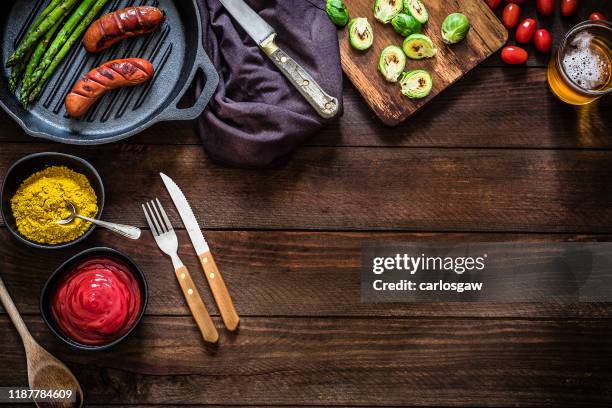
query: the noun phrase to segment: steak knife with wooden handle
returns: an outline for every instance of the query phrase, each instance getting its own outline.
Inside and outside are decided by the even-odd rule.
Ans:
[[[289,81],[300,93],[322,118],[332,118],[337,114],[339,109],[338,100],[325,92],[307,71],[303,68],[279,47],[275,41],[277,35],[273,28],[242,0],[219,0],[225,8],[277,67]]]
[[[159,173],[176,207],[186,229],[202,265],[206,277],[224,323],[228,330],[234,331],[238,328],[239,322],[239,318],[228,290],[221,274],[218,269],[209,247],[205,239],[195,216],[185,196],[181,190],[172,179],[162,173]]]

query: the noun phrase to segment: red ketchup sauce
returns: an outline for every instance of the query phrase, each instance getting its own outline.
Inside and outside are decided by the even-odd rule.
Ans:
[[[86,260],[76,265],[59,281],[51,298],[51,315],[57,325],[69,338],[78,343],[86,345],[100,345],[107,344],[121,337],[132,328],[139,316],[142,305],[140,285],[128,266],[114,259],[101,257]]]

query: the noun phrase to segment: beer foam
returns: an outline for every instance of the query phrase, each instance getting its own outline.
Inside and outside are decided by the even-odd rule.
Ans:
[[[565,71],[572,81],[584,89],[593,90],[599,89],[606,85],[609,75],[609,69],[608,62],[605,57],[597,47],[593,45],[594,36],[588,32],[581,32],[575,36],[569,45],[568,50],[564,56],[562,62]]]

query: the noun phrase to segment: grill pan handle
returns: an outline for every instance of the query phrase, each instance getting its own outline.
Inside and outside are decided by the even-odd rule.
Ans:
[[[206,107],[217,87],[219,82],[219,76],[213,64],[210,60],[202,46],[200,45],[192,71],[185,85],[179,94],[160,115],[156,121],[186,121],[193,120],[199,117]],[[181,109],[176,107],[189,88],[194,79],[198,69],[202,69],[206,79],[204,87],[193,105],[189,108]]]

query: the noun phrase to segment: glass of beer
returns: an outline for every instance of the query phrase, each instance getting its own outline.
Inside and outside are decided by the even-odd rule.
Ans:
[[[560,45],[556,54],[550,61],[547,72],[548,83],[552,92],[561,100],[571,105],[583,105],[591,103],[600,97],[611,92],[612,88],[612,23],[605,21],[585,21],[575,26],[568,32]]]

